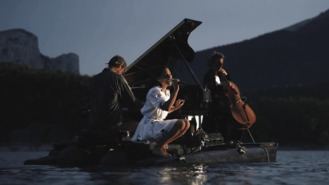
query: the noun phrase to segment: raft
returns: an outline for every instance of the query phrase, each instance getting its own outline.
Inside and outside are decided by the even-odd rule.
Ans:
[[[189,148],[178,144],[173,144],[169,146],[169,150],[173,155],[169,157],[162,157],[154,155],[147,144],[139,144],[130,142],[126,142],[117,148],[113,148],[105,145],[100,145],[92,147],[83,147],[76,145],[71,145],[63,146],[57,145],[51,150],[47,156],[37,159],[28,160],[23,164],[30,165],[43,165],[66,166],[74,166],[81,167],[85,166],[104,167],[143,166],[164,165],[187,164],[207,164],[234,163],[275,162],[278,144],[273,142],[265,143],[241,143],[219,144],[208,146],[201,146]]]

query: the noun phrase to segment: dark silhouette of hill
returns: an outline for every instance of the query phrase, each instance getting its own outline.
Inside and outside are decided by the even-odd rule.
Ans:
[[[196,56],[192,64],[201,78],[208,69],[207,62],[208,57],[215,51],[220,51],[224,53],[226,57],[226,68],[230,71],[233,78],[244,90],[255,89],[264,89],[276,87],[289,87],[315,85],[329,82],[329,55],[329,9],[316,17],[306,20],[286,28],[259,36],[255,38],[237,43],[212,48],[197,52]]]

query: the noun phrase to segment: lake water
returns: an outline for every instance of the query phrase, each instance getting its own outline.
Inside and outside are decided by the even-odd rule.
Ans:
[[[2,149],[0,151],[0,185],[23,185],[27,184],[48,185],[107,185],[111,184],[120,185],[155,185],[168,184],[179,185],[224,184],[265,185],[289,184],[304,185],[329,184],[329,151],[325,150],[279,150],[277,156],[277,162],[269,163],[229,164],[204,165],[160,167],[155,167],[123,169],[114,169],[105,171],[95,170],[89,170],[77,168],[61,168],[50,166],[26,166],[22,164],[26,159],[30,159],[45,156],[48,151],[20,151],[22,150],[13,151]]]

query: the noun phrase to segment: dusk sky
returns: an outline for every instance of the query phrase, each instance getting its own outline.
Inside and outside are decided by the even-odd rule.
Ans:
[[[63,53],[74,52],[80,56],[80,74],[94,75],[99,72],[105,67],[105,63],[115,54],[119,54],[125,57],[129,65],[185,17],[204,22],[189,36],[189,44],[196,51],[243,40],[286,27],[303,20],[316,16],[329,8],[329,0],[0,0],[0,30],[15,28],[23,28],[35,34],[39,40],[39,47],[42,53],[50,57],[55,57]]]

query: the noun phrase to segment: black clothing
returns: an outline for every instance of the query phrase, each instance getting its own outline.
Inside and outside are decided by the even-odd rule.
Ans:
[[[113,133],[119,132],[119,127],[121,123],[122,111],[123,105],[131,106],[131,107],[135,105],[136,99],[130,87],[124,77],[113,72],[109,69],[106,68],[100,73],[96,75],[92,78],[92,96],[90,121],[89,130],[90,133],[97,133],[93,135],[98,135],[98,133],[105,136],[100,136],[97,138],[116,137]],[[105,138],[101,140],[105,142]]]
[[[216,72],[212,71],[208,71],[204,79],[204,83],[205,87],[209,89],[211,93],[211,101],[208,106],[208,112],[206,116],[205,115],[205,120],[202,127],[207,133],[211,133],[220,132],[223,136],[225,141],[237,140],[240,134],[233,133],[236,129],[234,125],[238,125],[234,121],[231,114],[230,105],[230,101],[226,95],[227,91],[224,87],[223,83],[225,79],[230,80],[229,76],[224,77],[218,76],[221,83],[217,85],[215,78]]]

